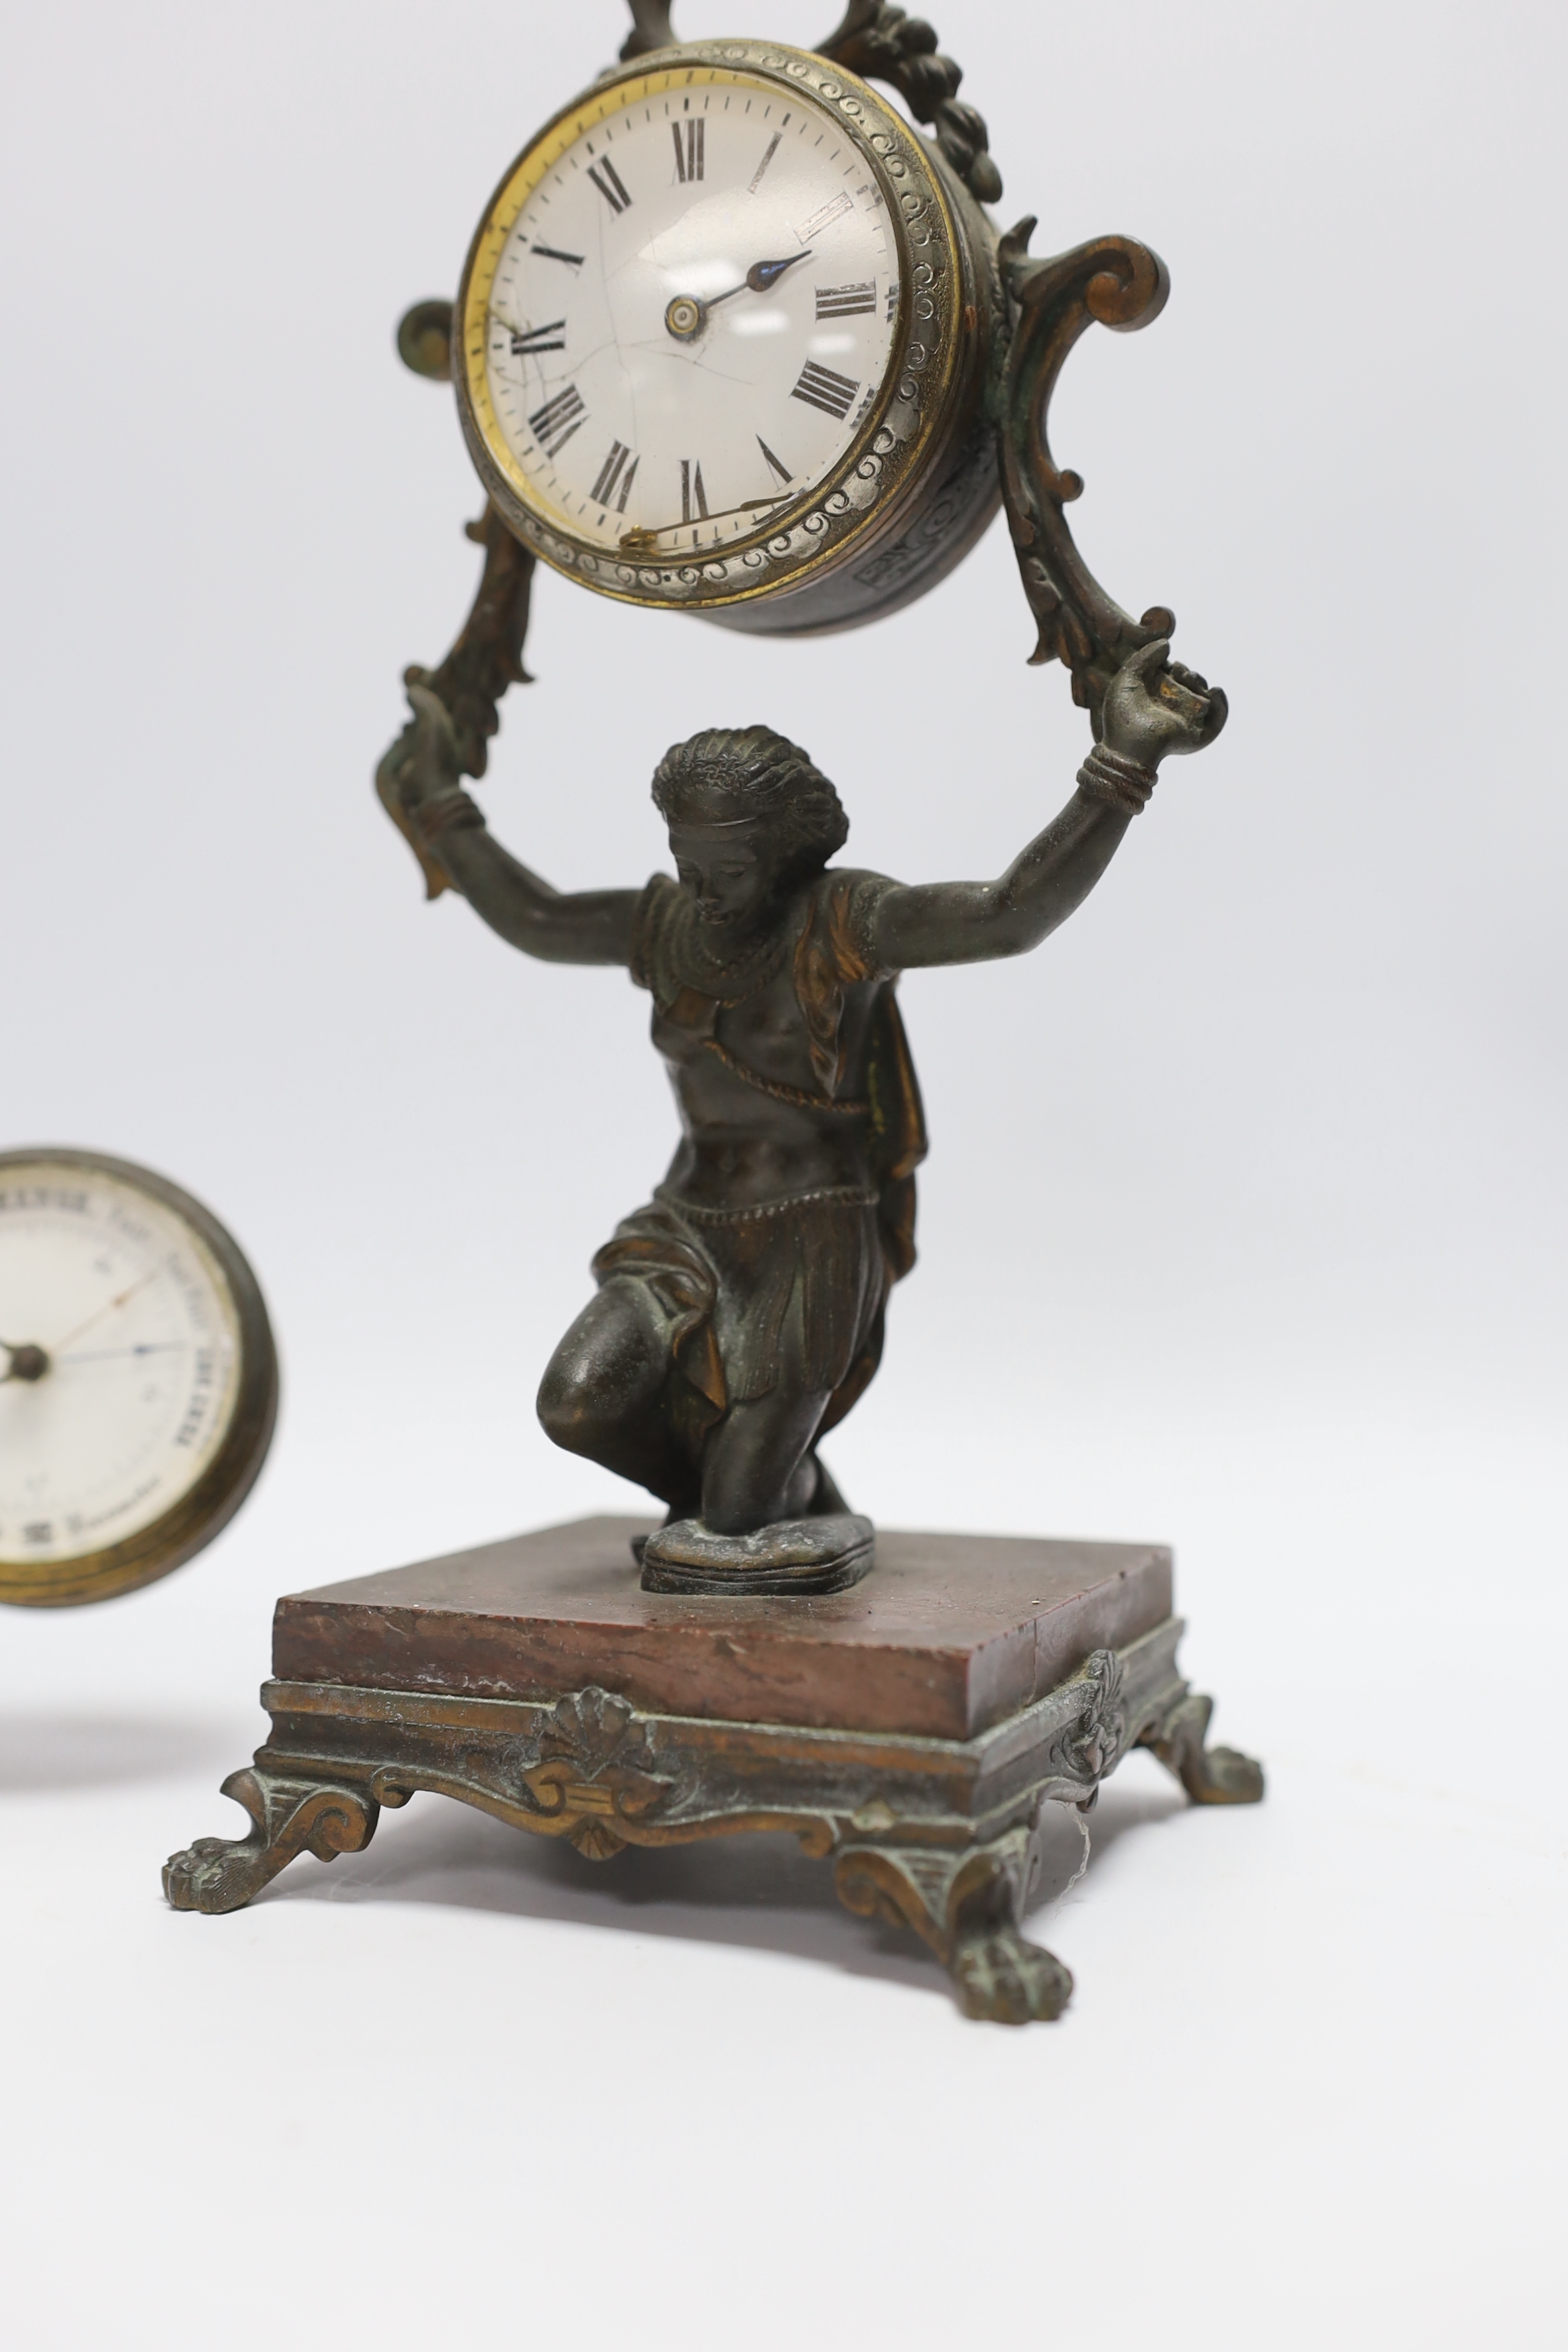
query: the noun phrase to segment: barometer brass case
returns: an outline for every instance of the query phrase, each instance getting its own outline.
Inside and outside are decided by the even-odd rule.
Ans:
[[[106,1177],[173,1217],[199,1255],[206,1278],[219,1286],[237,1334],[237,1360],[225,1428],[216,1452],[164,1512],[116,1541],[61,1557],[29,1556],[0,1538],[0,1602],[54,1608],[105,1600],[154,1581],[179,1567],[213,1540],[237,1511],[260,1473],[275,1426],[279,1396],[278,1356],[266,1307],[256,1276],[236,1241],[216,1217],[182,1188],[150,1170],[109,1155],[67,1147],[40,1146],[0,1154],[0,1206],[12,1195],[57,1187],[74,1171],[88,1179]],[[42,1390],[50,1374],[46,1349],[32,1342],[53,1335],[9,1334],[28,1344],[8,1349],[8,1374],[15,1377],[16,1358],[24,1360],[22,1379]]]

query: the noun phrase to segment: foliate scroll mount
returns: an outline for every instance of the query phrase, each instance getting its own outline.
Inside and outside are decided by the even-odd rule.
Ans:
[[[938,36],[929,24],[882,0],[848,0],[843,19],[831,35],[816,45],[816,52],[866,80],[879,80],[897,89],[917,121],[931,126],[944,159],[980,203],[996,203],[1003,192],[1002,177],[989,152],[986,122],[973,108],[956,100],[963,69],[937,48]]]
[[[1096,719],[1109,681],[1130,654],[1173,631],[1175,617],[1166,607],[1152,607],[1136,621],[1099,584],[1076,547],[1063,509],[1082,492],[1081,477],[1055,464],[1047,439],[1048,404],[1063,363],[1081,334],[1096,320],[1121,333],[1142,328],[1159,315],[1169,292],[1166,266],[1150,248],[1125,236],[1104,236],[1051,259],[1030,259],[1026,249],[1037,222],[1030,215],[1002,238],[1000,251],[1005,281],[1016,309],[1016,321],[1001,394],[1001,437],[1004,498],[1024,588],[1038,629],[1033,664],[1058,658],[1070,670],[1074,700]]]

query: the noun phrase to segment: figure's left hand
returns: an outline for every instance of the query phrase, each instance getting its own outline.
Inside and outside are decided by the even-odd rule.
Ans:
[[[1138,650],[1121,667],[1107,691],[1101,715],[1102,740],[1109,750],[1152,769],[1166,756],[1187,754],[1202,749],[1214,740],[1226,722],[1229,709],[1224,693],[1184,666],[1169,662],[1170,640],[1163,637]]]

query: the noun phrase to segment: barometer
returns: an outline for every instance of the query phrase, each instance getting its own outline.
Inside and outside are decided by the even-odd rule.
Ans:
[[[94,1152],[58,1147],[0,1153],[0,1601],[46,1606],[97,1601],[154,1580],[189,1559],[227,1523],[257,1478],[270,1442],[278,1402],[278,1359],[257,1278],[230,1234],[188,1193],[145,1168]]]

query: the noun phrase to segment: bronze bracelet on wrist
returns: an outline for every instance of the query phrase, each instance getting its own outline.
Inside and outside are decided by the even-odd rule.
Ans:
[[[483,813],[467,791],[458,785],[444,789],[416,804],[410,814],[410,822],[427,846],[445,830],[483,828],[486,821]]]
[[[1078,773],[1077,781],[1080,790],[1131,816],[1139,814],[1146,806],[1157,779],[1157,771],[1113,751],[1101,743],[1093,747]]]

